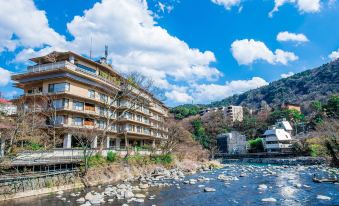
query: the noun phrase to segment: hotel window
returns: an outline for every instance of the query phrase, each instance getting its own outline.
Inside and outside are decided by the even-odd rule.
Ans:
[[[58,100],[53,100],[53,107],[56,109],[64,108],[68,108],[69,104],[69,100],[67,99],[56,99]]]
[[[89,98],[93,98],[94,100],[95,96],[95,90],[88,90],[88,96]]]
[[[140,126],[137,126],[137,132],[140,133],[141,133],[142,129]]]
[[[100,94],[100,101],[107,102],[108,102],[108,96],[104,94]]]
[[[137,115],[137,121],[141,122],[142,121],[142,117],[139,115]]]
[[[106,121],[102,120],[97,120],[97,126],[102,129],[104,129],[106,126]]]
[[[150,134],[150,130],[148,128],[144,128],[144,134],[148,134],[146,135]]]
[[[94,73],[95,75],[96,71],[97,70],[88,67],[81,64],[76,63],[75,65],[82,70],[86,71],[87,72]]]
[[[78,126],[82,126],[83,124],[83,118],[79,117],[75,117],[74,119],[73,117],[73,125]]]
[[[83,111],[84,109],[84,103],[82,102],[77,101],[73,101],[73,108],[74,110]]]
[[[116,131],[117,127],[116,128],[116,124],[112,124],[111,126],[111,130],[114,131]]]
[[[48,92],[60,92],[69,91],[70,89],[70,84],[68,83],[57,83],[55,84],[49,84],[48,87]]]

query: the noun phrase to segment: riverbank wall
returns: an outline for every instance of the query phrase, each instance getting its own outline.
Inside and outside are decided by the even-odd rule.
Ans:
[[[0,182],[0,201],[8,200],[31,196],[46,194],[54,192],[72,189],[84,187],[84,185],[81,180],[77,172],[69,172],[65,173],[53,174],[39,175],[35,175],[17,178],[12,178],[12,179]]]
[[[327,164],[329,163],[327,159],[322,157],[291,157],[285,158],[287,157],[283,158],[250,158],[230,159],[223,159],[223,163],[237,162],[242,163],[247,163],[266,164],[287,165],[318,165]]]

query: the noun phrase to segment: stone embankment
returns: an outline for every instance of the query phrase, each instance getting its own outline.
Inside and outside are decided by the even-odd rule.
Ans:
[[[244,163],[253,163],[268,164],[287,165],[317,165],[326,164],[328,163],[326,159],[327,158],[319,157],[297,157],[293,158],[244,158],[236,161],[238,161]]]
[[[19,198],[30,196],[45,194],[62,190],[66,190],[70,189],[79,188],[85,186],[81,182],[81,180],[77,173],[62,173],[58,174],[41,175],[20,177],[13,179],[10,181],[0,181],[0,201]]]

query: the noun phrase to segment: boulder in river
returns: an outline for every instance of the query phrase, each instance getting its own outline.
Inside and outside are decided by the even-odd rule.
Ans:
[[[277,202],[277,200],[276,199],[271,197],[272,198],[264,198],[260,201],[265,202]]]
[[[216,189],[208,187],[205,187],[204,190],[204,192],[215,192],[216,190]]]
[[[331,200],[331,198],[327,196],[321,195],[317,195],[317,199],[322,200]]]

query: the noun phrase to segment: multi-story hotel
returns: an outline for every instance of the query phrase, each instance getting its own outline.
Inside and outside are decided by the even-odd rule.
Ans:
[[[167,138],[167,129],[164,123],[168,113],[168,108],[151,94],[143,90],[142,95],[136,94],[134,90],[131,94],[142,96],[143,104],[138,101],[137,105],[130,106],[136,102],[131,102],[133,98],[114,98],[113,94],[120,92],[121,94],[123,77],[116,72],[109,64],[107,64],[104,58],[99,61],[94,61],[70,51],[68,52],[54,52],[48,55],[29,59],[37,64],[28,67],[26,72],[11,76],[15,83],[16,87],[23,89],[24,94],[16,99],[15,102],[22,104],[24,98],[25,109],[31,109],[39,104],[33,103],[32,99],[39,99],[36,97],[48,97],[56,111],[55,123],[58,127],[61,141],[60,147],[67,148],[80,147],[79,143],[71,132],[67,132],[73,128],[82,129],[102,130],[105,128],[106,137],[95,137],[92,145],[92,149],[98,147],[98,138],[105,138],[104,142],[106,148],[122,148],[126,146],[142,146],[146,145],[153,146],[159,144],[162,140]],[[109,123],[109,128],[107,131],[107,112],[111,114],[109,117],[113,123]],[[107,102],[113,102],[107,109]]]

